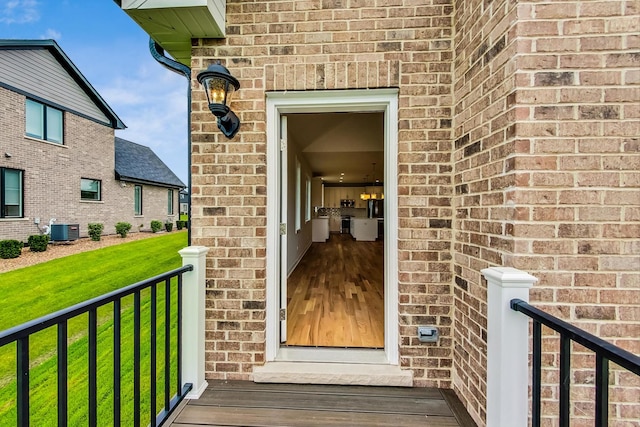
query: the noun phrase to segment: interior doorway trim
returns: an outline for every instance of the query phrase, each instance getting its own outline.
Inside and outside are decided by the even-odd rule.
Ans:
[[[398,89],[360,89],[356,90],[281,92],[267,92],[266,97],[267,169],[267,246],[266,285],[266,347],[265,362],[271,362],[288,357],[280,354],[279,327],[279,268],[279,194],[278,181],[279,132],[280,116],[284,114],[298,113],[354,112],[373,111],[384,112],[384,140],[385,168],[384,172],[385,194],[384,216],[385,220],[384,251],[384,282],[385,286],[384,301],[385,309],[384,332],[385,341],[384,356],[388,364],[399,365],[398,274],[397,242],[398,238],[397,192],[398,188],[397,175],[398,113]],[[337,354],[335,362],[342,362],[341,357]],[[353,350],[340,350],[347,353]],[[309,351],[318,351],[314,348]]]

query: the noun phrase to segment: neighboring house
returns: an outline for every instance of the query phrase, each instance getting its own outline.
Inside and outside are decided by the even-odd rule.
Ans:
[[[116,137],[115,142],[115,178],[119,181],[122,188],[131,188],[126,195],[126,205],[134,207],[132,224],[143,225],[148,229],[151,219],[173,222],[179,219],[179,194],[185,186],[182,182],[162,161],[150,148]]]
[[[175,59],[192,68],[192,244],[210,248],[207,261],[206,374],[208,378],[255,380],[271,368],[271,380],[298,381],[307,376],[305,361],[318,361],[315,381],[347,382],[357,376],[357,362],[370,362],[364,369],[374,378],[378,368],[396,368],[396,376],[409,375],[412,386],[453,388],[479,426],[486,424],[487,392],[487,284],[480,270],[495,266],[515,267],[539,278],[531,293],[533,304],[634,353],[640,353],[640,140],[637,10],[630,1],[554,2],[463,0],[457,2],[401,0],[391,1],[339,0],[174,2],[147,1],[143,7],[115,1]],[[311,238],[310,225],[299,221],[300,188],[281,176],[281,148],[301,156],[311,152],[308,164],[289,168],[313,177],[313,161],[328,155],[305,139],[312,137],[336,145],[333,160],[371,168],[371,158],[355,138],[380,126],[384,169],[385,320],[384,349],[365,351],[281,346],[287,325],[280,321],[288,246],[305,251]],[[243,121],[238,135],[227,141],[218,130],[195,76],[215,61],[221,61],[242,84],[230,106]],[[572,363],[572,421],[593,426],[593,356],[577,352]],[[611,417],[628,426],[638,421],[637,381],[616,373],[610,376]],[[551,413],[557,406],[557,337],[547,336],[544,345],[543,395],[546,425],[558,424]],[[347,113],[378,112],[375,125],[354,129]],[[416,331],[422,325],[436,325],[441,333],[437,343],[420,343]],[[298,133],[286,135],[305,114],[312,114]],[[279,229],[296,235],[281,239]],[[325,121],[324,113],[343,113]],[[281,199],[292,188],[297,196]]]
[[[148,148],[136,150],[142,156],[135,161],[146,175],[136,181],[143,186],[140,197],[144,197],[142,211],[137,211],[135,185],[125,186],[116,174],[116,148],[114,142],[115,129],[124,129],[125,125],[53,40],[0,40],[0,103],[2,110],[0,117],[0,239],[15,239],[26,241],[29,235],[40,234],[51,221],[58,223],[79,224],[81,236],[87,235],[87,223],[96,222],[104,223],[104,234],[115,234],[114,224],[120,220],[134,224],[133,232],[141,222],[148,228],[152,219],[163,220],[177,218],[177,194],[184,186]],[[125,146],[122,150],[130,163],[131,152]],[[173,203],[167,202],[170,195]]]
[[[187,191],[183,190],[179,192],[180,213],[181,214],[179,215],[187,217],[184,219],[188,218],[189,210],[188,208],[189,204],[189,199],[188,201],[189,196]]]

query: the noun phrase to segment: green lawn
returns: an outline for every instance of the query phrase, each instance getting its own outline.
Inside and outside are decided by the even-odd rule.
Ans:
[[[122,244],[59,259],[11,272],[0,274],[0,288],[4,294],[0,316],[0,329],[5,329],[179,267],[182,262],[177,251],[186,246],[186,233],[182,232]],[[32,336],[30,345],[32,369],[30,373],[32,425],[55,425],[56,378],[55,329],[51,328]],[[87,315],[69,322],[69,425],[86,425],[87,377]],[[98,354],[99,425],[110,425],[112,405],[112,355],[113,335],[112,304],[99,309]],[[132,420],[133,348],[132,308],[133,298],[128,296],[122,303],[122,400],[123,422]],[[9,345],[0,350],[0,425],[15,425],[15,345]],[[145,290],[142,294],[141,322],[143,326],[142,337],[142,390],[148,389],[150,372],[149,351],[150,330],[143,327],[149,324],[150,308],[150,292]],[[159,366],[164,359],[164,286],[158,288],[157,320],[158,358]],[[165,372],[160,366],[155,374],[160,392]],[[143,424],[147,424],[148,397],[143,403]],[[172,345],[175,349],[176,329],[174,324],[171,334]],[[172,313],[176,308],[175,294],[172,300]],[[171,373],[173,385],[175,376],[175,363]]]

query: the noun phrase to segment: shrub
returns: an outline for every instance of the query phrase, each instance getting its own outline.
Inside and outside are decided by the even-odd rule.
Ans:
[[[152,220],[151,223],[151,229],[153,233],[156,233],[162,229],[162,222],[157,220]]]
[[[164,225],[165,229],[167,232],[171,232],[173,227],[173,223],[169,221],[166,221]]]
[[[100,241],[101,239],[101,235],[103,231],[104,227],[102,223],[89,223],[88,226],[88,233],[92,241]]]
[[[116,233],[118,234],[123,238],[125,238],[130,230],[131,228],[131,224],[126,222],[119,222],[115,225]]]
[[[17,240],[0,240],[0,258],[5,259],[18,258],[21,254],[21,250],[23,246],[23,243]]]
[[[176,221],[176,226],[177,230],[182,230],[184,226],[183,221],[179,220]]]
[[[31,252],[43,252],[47,250],[49,239],[49,235],[32,235],[28,237],[27,243]]]

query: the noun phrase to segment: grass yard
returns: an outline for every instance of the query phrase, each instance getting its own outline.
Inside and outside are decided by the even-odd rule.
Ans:
[[[0,330],[5,329],[179,267],[182,261],[177,251],[186,246],[186,233],[173,233],[123,244],[58,259],[45,263],[6,273],[0,274],[0,289],[4,294],[0,316]],[[32,425],[56,425],[56,357],[55,352],[56,330],[51,328],[32,336],[30,342],[31,362],[30,383],[31,387],[30,400]],[[87,315],[69,321],[69,425],[86,425],[87,379]],[[112,304],[98,310],[99,323],[98,334],[98,377],[99,425],[111,425],[113,371],[112,358],[113,334]],[[133,384],[133,297],[128,297],[122,303],[122,401],[123,423],[130,426],[133,416],[132,394]],[[0,349],[0,426],[15,425],[15,344]],[[141,344],[142,390],[148,390],[150,381],[149,343],[151,332],[148,328],[150,312],[150,291],[141,294],[141,322],[143,326]],[[164,360],[164,286],[158,286],[157,320],[158,362]],[[154,375],[161,391],[165,372],[161,366]],[[176,309],[175,286],[172,286],[172,313]],[[175,350],[176,328],[173,324],[171,335],[172,346]],[[142,409],[143,425],[148,418],[147,409]],[[175,383],[175,363],[171,370],[172,384]],[[143,408],[149,408],[148,398],[143,402]]]

